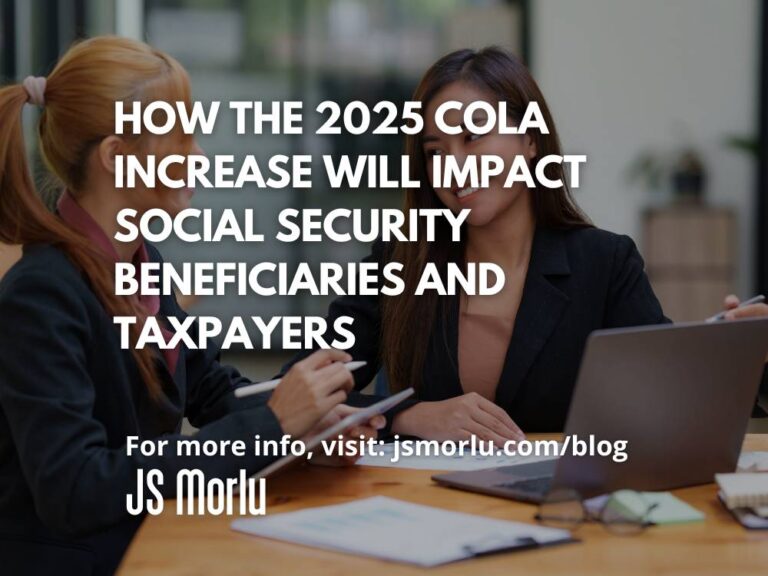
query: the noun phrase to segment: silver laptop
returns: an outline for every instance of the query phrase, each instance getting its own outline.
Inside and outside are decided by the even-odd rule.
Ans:
[[[585,498],[619,489],[660,490],[713,482],[714,474],[735,470],[749,418],[756,399],[768,349],[768,318],[714,323],[684,324],[596,331],[589,337],[566,423],[565,434],[611,441],[626,440],[626,462],[614,462],[611,457],[563,455],[560,459],[474,471],[439,474],[432,478],[441,485],[525,501],[540,502],[551,488],[573,488]]]

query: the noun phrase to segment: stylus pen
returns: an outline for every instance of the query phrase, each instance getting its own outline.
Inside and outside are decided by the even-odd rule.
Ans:
[[[273,390],[277,387],[282,380],[281,378],[249,385],[235,389],[234,395],[239,398]],[[366,365],[367,361],[352,361],[344,363],[344,366],[350,371],[354,371]]]
[[[761,294],[740,303],[736,308],[740,308],[759,303],[765,301],[765,296]],[[728,311],[722,311],[717,314],[706,319],[706,322],[714,322],[724,320],[726,315],[730,310]]]

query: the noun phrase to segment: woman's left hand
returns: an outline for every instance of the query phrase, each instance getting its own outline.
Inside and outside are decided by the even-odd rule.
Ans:
[[[336,424],[346,417],[359,411],[361,409],[342,404],[339,404],[317,423],[314,428],[307,433],[303,439],[305,442]],[[387,421],[383,415],[377,415],[364,423],[344,431],[342,441],[353,439],[359,442],[361,435],[365,439],[378,437],[378,430],[383,429]],[[309,463],[325,466],[341,467],[354,465],[360,456],[327,456],[321,451],[316,451]]]
[[[754,304],[740,308],[738,308],[740,301],[738,297],[732,294],[725,298],[724,302],[725,320],[731,320],[755,317],[764,317],[768,316],[768,304],[762,303]]]
[[[760,303],[750,305],[738,308],[740,301],[737,296],[731,294],[724,299],[725,320],[733,320],[746,318],[768,317],[768,304]],[[768,354],[765,361],[768,365]]]

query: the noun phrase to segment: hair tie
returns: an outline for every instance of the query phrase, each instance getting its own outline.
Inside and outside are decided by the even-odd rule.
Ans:
[[[45,103],[46,77],[41,77],[27,76],[22,83],[22,84],[28,95],[28,102],[39,107],[44,107]]]

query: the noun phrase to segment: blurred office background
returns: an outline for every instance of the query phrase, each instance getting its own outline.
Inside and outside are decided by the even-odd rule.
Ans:
[[[766,8],[757,0],[376,0],[0,0],[0,73],[6,81],[47,72],[60,54],[78,37],[112,32],[144,39],[176,56],[190,71],[195,99],[304,100],[306,111],[322,100],[407,100],[424,70],[439,56],[454,49],[499,44],[527,60],[554,113],[566,153],[584,153],[589,157],[576,198],[598,226],[634,237],[646,257],[649,274],[668,315],[677,320],[701,319],[719,309],[724,294],[733,292],[744,298],[768,289],[768,164],[765,147],[767,87]],[[199,191],[194,203],[199,207],[257,208],[259,226],[268,236],[275,228],[276,214],[282,207],[393,207],[401,203],[397,192],[371,190],[329,191],[320,184],[312,191]],[[234,137],[230,126],[220,125],[216,134],[199,139],[207,153],[255,154],[264,158],[274,153],[400,154],[400,137],[317,137],[309,130],[301,137],[266,136]],[[348,261],[364,257],[367,247],[353,244],[287,245],[274,242],[261,245],[187,246],[169,241],[163,248],[169,260],[227,260]],[[242,298],[201,298],[193,312],[221,316],[323,314],[327,298]],[[286,356],[278,351],[230,354],[253,378],[268,377]],[[14,253],[6,247],[0,253],[8,261]]]

